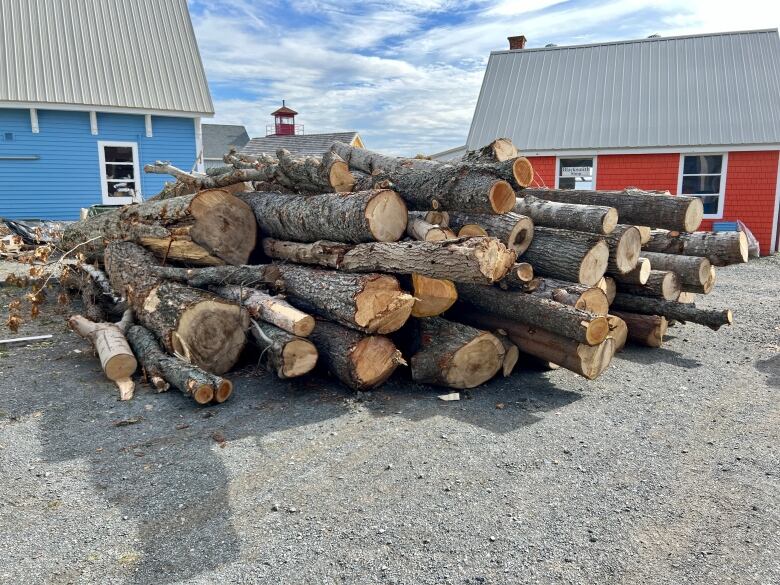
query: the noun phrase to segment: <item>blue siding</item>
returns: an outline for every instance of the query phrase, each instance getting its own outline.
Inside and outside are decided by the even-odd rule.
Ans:
[[[78,219],[80,208],[102,203],[98,147],[98,141],[125,141],[137,143],[143,196],[148,197],[160,191],[167,177],[143,173],[143,165],[159,160],[169,160],[175,165],[188,170],[192,167],[196,156],[194,123],[192,118],[153,116],[153,138],[145,137],[144,115],[98,114],[98,136],[91,135],[88,112],[38,110],[39,134],[31,132],[29,110],[0,108],[0,217],[17,218]],[[2,157],[22,157],[37,156],[38,160],[9,160]],[[12,141],[5,141],[5,133],[14,134]]]

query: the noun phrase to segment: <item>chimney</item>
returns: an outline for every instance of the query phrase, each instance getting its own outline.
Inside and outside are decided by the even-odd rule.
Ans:
[[[523,34],[518,36],[514,36],[508,37],[509,45],[509,50],[519,50],[524,49],[527,41],[526,37]]]

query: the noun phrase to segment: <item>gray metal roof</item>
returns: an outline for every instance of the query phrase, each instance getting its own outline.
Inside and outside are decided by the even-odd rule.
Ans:
[[[1,0],[0,5],[0,105],[37,104],[41,107],[60,105],[83,107],[136,109],[196,115],[213,113],[213,106],[190,19],[186,0]]]
[[[493,52],[490,56],[467,142],[468,149],[475,149],[499,137],[509,137],[523,151],[780,143],[780,40],[777,29],[751,31],[649,39],[589,45]]]
[[[300,135],[291,135],[281,136],[275,135],[252,139],[239,151],[244,154],[256,155],[264,153],[273,154],[280,148],[288,149],[292,154],[311,155],[321,155],[327,151],[334,142],[339,141],[349,144],[359,135],[354,132],[346,132]]]
[[[202,124],[203,147],[205,159],[219,159],[233,147],[240,149],[250,141],[249,137],[245,127],[241,125]]]

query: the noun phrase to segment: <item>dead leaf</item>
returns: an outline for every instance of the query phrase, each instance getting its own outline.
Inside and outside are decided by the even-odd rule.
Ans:
[[[214,432],[211,436],[212,439],[217,442],[221,444],[226,442],[226,439],[222,433],[218,432]]]
[[[118,427],[122,427],[131,425],[136,424],[142,421],[144,417],[138,416],[134,416],[136,417],[131,417],[127,419],[118,420],[113,422],[113,426]]]

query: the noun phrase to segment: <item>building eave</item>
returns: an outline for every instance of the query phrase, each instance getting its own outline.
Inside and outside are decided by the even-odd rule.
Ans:
[[[139,108],[133,108],[98,105],[76,104],[45,102],[24,102],[2,101],[0,104],[0,108],[11,109],[27,109],[46,110],[90,112],[123,114],[144,115],[148,114],[160,116],[181,117],[193,118],[202,117],[214,117],[214,111],[204,112],[193,112],[174,110],[162,110]]]

